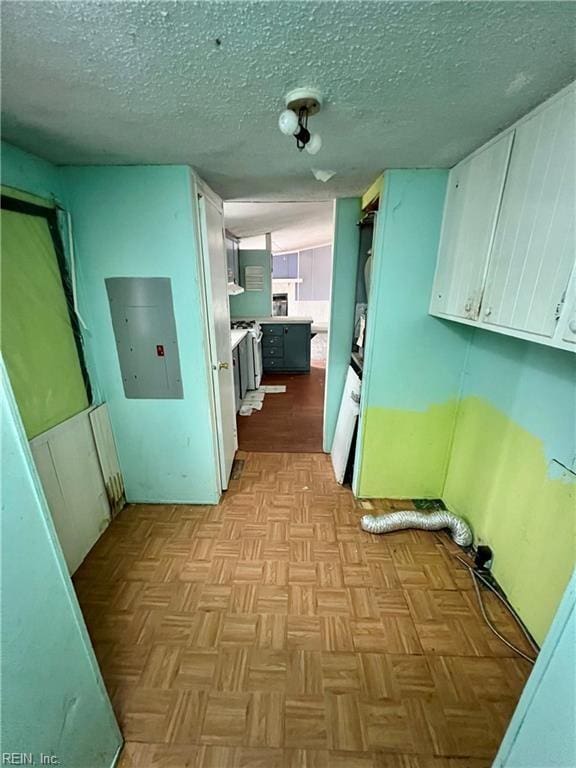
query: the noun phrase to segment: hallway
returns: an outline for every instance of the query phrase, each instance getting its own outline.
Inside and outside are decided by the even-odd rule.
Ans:
[[[266,394],[262,410],[253,412],[251,416],[245,417],[239,416],[237,421],[239,450],[253,452],[322,453],[325,374],[325,361],[313,361],[310,372],[305,374],[264,374],[262,385],[286,385],[286,392],[279,394]]]
[[[126,742],[119,768],[257,768],[489,768],[530,668],[491,634],[481,619],[467,571],[451,556],[452,544],[446,535],[409,531],[376,538],[360,531],[358,522],[363,510],[350,492],[334,483],[329,457],[317,454],[241,453],[242,469],[219,506],[130,505],[109,527],[73,579],[100,665]],[[526,649],[519,631],[490,595],[485,596],[489,611],[507,637]],[[382,509],[398,508],[399,503],[375,502]]]

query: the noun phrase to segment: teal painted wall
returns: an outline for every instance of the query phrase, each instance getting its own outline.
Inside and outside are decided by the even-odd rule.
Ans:
[[[89,327],[85,337],[97,370],[103,398],[108,403],[128,499],[134,502],[169,503],[217,503],[216,449],[210,421],[209,376],[205,349],[196,235],[194,229],[189,168],[175,166],[61,168],[67,204],[72,214],[79,281],[84,291],[80,309]],[[125,399],[104,280],[114,276],[171,277],[184,395],[183,400],[147,400]]]
[[[547,459],[551,461],[556,459],[576,471],[576,356],[569,352],[479,329],[472,333],[462,385],[462,398],[472,395],[485,398],[521,426],[542,440]]]
[[[428,314],[431,286],[434,273],[448,171],[440,170],[395,170],[386,172],[376,228],[368,313],[360,431],[357,456],[355,487],[359,496],[380,497],[440,497],[443,490],[456,414],[457,398],[470,330],[466,327],[432,318]]]
[[[361,429],[357,452],[355,490],[361,497],[442,497],[450,510],[464,516],[472,525],[477,542],[488,543],[494,550],[494,574],[537,641],[542,643],[574,565],[576,548],[576,478],[570,471],[576,470],[576,360],[567,352],[430,317],[428,311],[444,197],[445,171],[386,171],[376,234],[363,385]]]
[[[331,452],[333,439],[352,348],[356,295],[356,282],[359,252],[359,228],[357,224],[361,214],[361,198],[340,198],[335,201],[333,221],[334,225],[332,267],[331,299],[325,391],[323,436],[324,451]]]
[[[48,199],[61,199],[62,195],[61,177],[57,168],[49,162],[25,152],[5,142],[1,142],[1,147],[0,151],[2,184]]]
[[[494,768],[573,768],[576,764],[576,574],[574,572],[560,604],[549,633],[523,692],[494,763]]]
[[[365,497],[442,497],[450,509],[470,521],[477,541],[489,544],[494,550],[494,574],[537,641],[542,643],[574,565],[576,549],[576,487],[573,472],[576,468],[576,359],[571,353],[430,317],[428,311],[442,211],[446,171],[386,171],[376,234],[363,385],[361,429],[357,451],[355,491]]]
[[[2,715],[1,732],[2,752],[33,752],[38,765],[40,753],[56,755],[62,768],[107,768],[112,765],[121,743],[121,737],[99,671],[29,450],[4,367],[1,363],[2,491],[2,607],[1,638]]]
[[[230,312],[232,318],[247,317],[263,317],[272,315],[272,272],[271,253],[266,250],[244,250],[240,249],[239,255],[240,285],[245,287],[244,271],[246,266],[262,266],[264,270],[264,291],[246,291],[242,294],[230,297]]]

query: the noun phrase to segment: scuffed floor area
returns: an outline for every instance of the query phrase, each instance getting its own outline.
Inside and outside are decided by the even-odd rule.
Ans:
[[[468,573],[452,556],[453,546],[446,535],[407,531],[379,537],[361,533],[357,522],[363,511],[350,492],[334,483],[329,458],[322,454],[240,454],[245,465],[218,507],[129,505],[108,529],[73,579],[105,680],[126,741],[120,768],[258,768],[486,768],[490,766],[530,669],[488,630],[480,615]],[[488,608],[501,630],[528,652],[520,633],[496,600],[486,595]],[[381,509],[397,508],[401,504],[380,502]]]

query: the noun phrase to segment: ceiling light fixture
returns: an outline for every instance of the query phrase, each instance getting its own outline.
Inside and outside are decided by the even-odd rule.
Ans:
[[[298,150],[302,151],[305,147],[308,153],[315,155],[321,149],[322,141],[319,133],[311,133],[308,128],[308,119],[319,112],[322,104],[322,97],[319,91],[309,88],[298,88],[288,93],[285,98],[286,109],[280,114],[278,124],[281,132],[286,135],[291,135],[295,137]]]

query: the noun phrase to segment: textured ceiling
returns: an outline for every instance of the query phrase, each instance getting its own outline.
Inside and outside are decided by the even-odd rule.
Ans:
[[[575,4],[571,2],[384,2],[299,0],[195,2],[67,2],[3,0],[2,7],[3,133],[7,140],[60,164],[190,163],[225,199],[319,199],[360,193],[384,167],[448,167],[575,77]],[[322,135],[325,147],[315,158],[296,152],[293,140],[279,134],[276,121],[287,89],[309,84],[322,90],[326,107],[312,122]],[[337,171],[326,185],[313,179],[311,167]]]
[[[327,244],[333,240],[333,202],[306,202],[302,203],[276,202],[225,202],[224,207],[225,224],[227,228],[239,237],[245,238],[270,232],[272,236],[272,247],[275,252],[295,250]],[[243,243],[243,247],[252,247],[250,243]]]

